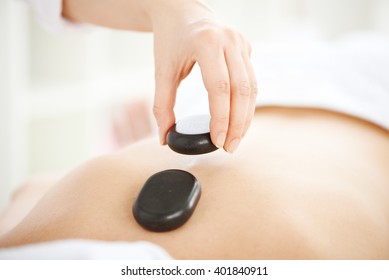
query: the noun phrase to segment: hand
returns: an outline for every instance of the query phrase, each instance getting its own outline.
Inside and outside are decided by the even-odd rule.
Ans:
[[[195,63],[199,63],[205,87],[209,95],[209,103],[211,118],[210,130],[213,143],[220,148],[222,147],[229,152],[234,152],[248,129],[255,112],[257,88],[254,72],[250,60],[251,47],[249,43],[236,31],[219,23],[208,9],[196,1],[183,1],[187,6],[189,2],[195,2],[198,6],[190,8],[181,7],[174,9],[170,8],[165,10],[162,7],[152,19],[154,36],[156,90],[153,110],[160,132],[161,143],[165,144],[166,135],[168,130],[175,122],[175,117],[173,111],[177,89],[180,83],[190,72]],[[166,14],[160,16],[161,12]]]
[[[211,118],[210,128],[212,141],[217,146],[231,152],[235,151],[246,132],[254,115],[257,88],[253,68],[250,62],[250,46],[240,33],[220,23],[215,17],[212,11],[199,0],[126,0],[116,1],[112,6],[112,1],[104,0],[63,0],[63,16],[76,22],[85,22],[117,29],[145,31],[154,31],[154,37],[156,91],[154,103],[154,114],[160,130],[160,136],[162,144],[166,143],[165,139],[168,130],[175,122],[175,116],[173,111],[177,89],[180,83],[190,72],[195,63],[199,64],[205,86],[209,94],[209,102]]]

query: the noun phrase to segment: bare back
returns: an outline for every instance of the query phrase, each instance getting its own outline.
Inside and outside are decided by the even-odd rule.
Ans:
[[[0,246],[10,246],[57,239],[77,238],[132,241],[147,240],[162,246],[175,258],[182,259],[354,259],[389,259],[389,133],[371,124],[347,116],[319,110],[268,108],[257,109],[255,118],[248,134],[235,154],[230,155],[222,151],[200,156],[189,156],[177,154],[165,147],[158,146],[156,138],[142,141],[116,154],[97,158],[77,168],[51,189],[23,221],[0,241]],[[155,233],[144,230],[136,223],[132,215],[132,206],[140,189],[150,175],[169,168],[176,168],[186,170],[195,175],[201,183],[202,193],[199,204],[190,220],[178,230],[162,233]]]

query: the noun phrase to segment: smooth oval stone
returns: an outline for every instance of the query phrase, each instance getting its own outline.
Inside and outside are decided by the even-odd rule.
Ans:
[[[209,153],[214,151],[218,149],[211,141],[210,132],[210,115],[197,115],[185,118],[179,121],[168,131],[167,138],[167,143],[170,148],[174,151],[178,153],[192,155]]]
[[[201,191],[199,181],[190,173],[182,170],[172,169],[159,172],[153,175],[146,181],[137,198],[133,206],[133,215],[137,222],[143,227],[148,230],[158,232],[169,231],[177,228],[183,225],[190,217],[194,211],[200,197]]]

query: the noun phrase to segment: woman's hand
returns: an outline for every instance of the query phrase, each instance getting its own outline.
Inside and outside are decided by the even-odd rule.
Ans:
[[[72,21],[85,22],[117,29],[145,31],[154,31],[154,39],[156,91],[154,103],[154,113],[160,132],[161,141],[164,145],[168,129],[175,123],[175,116],[173,111],[177,89],[180,83],[190,72],[195,63],[199,64],[205,86],[209,94],[209,102],[211,118],[211,137],[214,144],[219,147],[231,152],[235,151],[246,132],[254,115],[257,87],[253,70],[250,60],[250,44],[236,31],[220,23],[209,8],[198,0],[118,0],[113,2],[106,0],[63,0],[63,15]]]
[[[169,1],[162,1],[163,5],[151,9],[151,15],[154,37],[156,91],[153,110],[160,132],[161,143],[165,145],[165,140],[168,129],[175,123],[175,116],[173,111],[177,89],[180,83],[190,72],[196,61],[200,67],[205,87],[208,91],[211,120],[211,139],[215,145],[231,153],[235,151],[246,132],[254,115],[256,101],[257,85],[250,59],[251,48],[249,43],[236,31],[219,23],[209,9],[198,1]],[[149,1],[155,4],[156,1]]]

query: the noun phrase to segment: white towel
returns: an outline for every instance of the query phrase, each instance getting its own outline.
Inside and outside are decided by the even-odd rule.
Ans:
[[[0,259],[5,260],[81,260],[85,259],[90,260],[168,260],[172,258],[163,248],[151,243],[142,241],[134,242],[112,242],[72,239],[70,240],[63,240],[32,244],[21,246],[0,249]]]
[[[265,105],[308,107],[326,109],[347,114],[372,122],[389,130],[389,40],[373,33],[359,33],[331,42],[320,40],[286,40],[282,42],[260,43],[255,45],[253,60],[260,90],[257,100],[257,106],[267,106]]]

